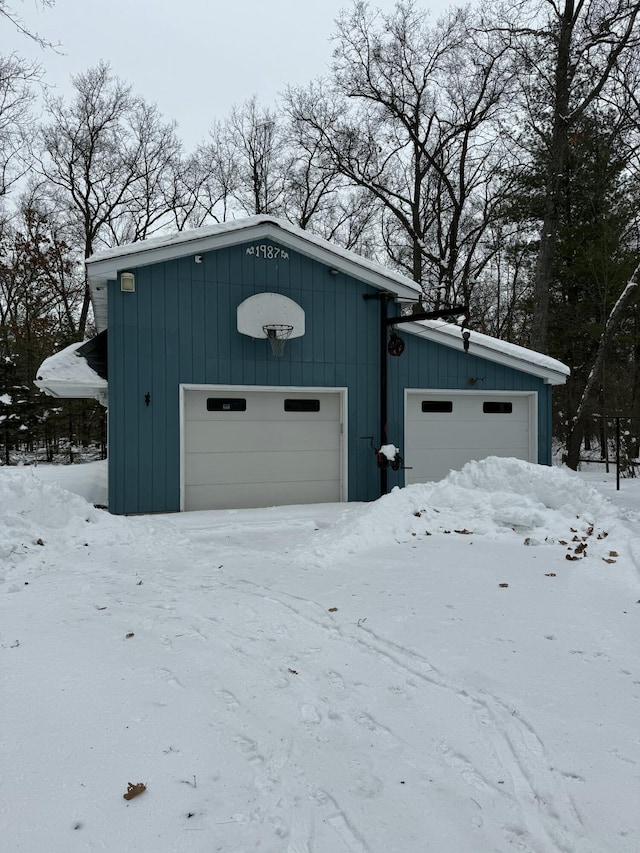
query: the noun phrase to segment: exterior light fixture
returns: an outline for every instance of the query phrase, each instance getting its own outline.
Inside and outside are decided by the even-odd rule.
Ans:
[[[131,272],[123,272],[120,276],[121,287],[121,291],[126,292],[135,292],[135,275]]]

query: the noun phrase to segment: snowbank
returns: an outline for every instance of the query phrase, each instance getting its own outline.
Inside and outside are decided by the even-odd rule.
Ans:
[[[74,548],[128,546],[134,543],[147,553],[159,553],[168,546],[186,547],[187,542],[157,516],[129,518],[114,516],[96,507],[75,491],[90,495],[101,492],[99,482],[105,462],[75,466],[40,466],[32,468],[0,468],[0,553],[1,569],[31,553],[48,561]],[[52,480],[63,472],[65,483],[72,491],[62,488]],[[42,476],[52,481],[46,483]]]
[[[18,472],[9,472],[4,468],[0,480],[0,559],[5,559],[13,554],[27,551],[41,544],[46,537],[54,531],[59,535],[68,535],[72,527],[97,521],[99,512],[80,497],[65,491],[54,484],[45,484],[32,472],[26,476],[23,469]]]
[[[565,470],[531,464],[517,459],[490,457],[479,462],[472,461],[440,482],[411,485],[402,489],[398,488],[373,503],[361,507],[356,514],[347,512],[335,527],[320,534],[315,551],[319,556],[329,556],[341,551],[354,553],[390,543],[407,541],[409,537],[440,533],[465,532],[492,538],[517,534],[530,545],[572,540],[573,536],[589,536],[602,543],[606,535],[619,521],[618,511],[601,493]]]

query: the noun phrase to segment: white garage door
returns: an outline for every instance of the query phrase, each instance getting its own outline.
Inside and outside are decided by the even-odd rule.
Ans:
[[[341,466],[342,458],[341,393],[335,391],[239,390],[212,388],[208,389],[185,389],[183,401],[183,506],[185,510],[252,507],[341,501]]]
[[[441,480],[453,469],[457,470],[471,460],[480,460],[489,456],[513,457],[529,461],[537,461],[534,419],[535,396],[529,394],[511,395],[472,392],[448,394],[408,391],[406,396],[405,447],[406,484]]]

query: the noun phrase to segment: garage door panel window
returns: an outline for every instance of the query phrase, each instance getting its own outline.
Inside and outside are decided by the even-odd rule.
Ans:
[[[284,400],[284,411],[287,412],[303,413],[301,412],[315,413],[320,412],[320,399],[299,399],[295,398],[289,399],[288,398]]]
[[[207,411],[212,412],[245,412],[247,407],[246,399],[240,398],[211,398],[207,398]]]
[[[453,402],[445,400],[423,400],[421,408],[423,413],[453,413]]]
[[[497,401],[485,401],[483,404],[483,414],[511,414],[513,411],[513,405],[511,402]]]

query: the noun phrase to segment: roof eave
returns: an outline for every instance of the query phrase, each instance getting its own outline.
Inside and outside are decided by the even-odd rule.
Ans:
[[[541,365],[531,361],[524,356],[520,358],[515,355],[503,352],[487,345],[484,340],[471,330],[468,353],[543,379],[545,384],[556,385],[561,385],[566,383],[569,373],[568,368],[557,370],[550,366]],[[459,326],[460,339],[454,338],[450,332],[442,331],[417,323],[409,323],[403,326],[409,333],[432,340],[436,343],[452,348],[463,348],[463,341],[461,335],[462,330]]]
[[[105,381],[95,383],[47,379],[36,379],[32,381],[38,388],[49,396],[61,399],[94,399],[106,406],[108,391],[108,383]]]
[[[214,234],[199,235],[176,242],[168,241],[164,244],[145,247],[143,240],[139,244],[139,250],[131,252],[131,246],[127,247],[127,251],[102,257],[98,254],[85,261],[94,310],[94,317],[98,331],[103,331],[108,325],[106,291],[107,281],[116,279],[120,271],[131,269],[216,250],[266,237],[277,241],[342,273],[350,275],[379,290],[387,290],[399,298],[415,298],[420,291],[414,283],[391,270],[373,269],[365,259],[359,259],[357,255],[322,246],[319,238],[301,236],[275,221],[267,219],[245,227],[240,227]]]

